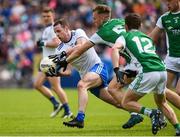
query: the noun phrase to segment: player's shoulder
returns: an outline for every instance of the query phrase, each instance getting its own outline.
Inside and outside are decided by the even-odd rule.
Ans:
[[[147,36],[144,32],[137,30],[133,29],[135,30],[133,30],[126,32],[122,33],[122,35],[124,38],[128,38],[133,39],[131,38],[135,36],[142,37],[146,37]]]
[[[83,29],[79,28],[78,27],[75,31],[74,29],[75,33],[79,34],[80,33],[85,33],[85,31]]]
[[[45,30],[52,29],[53,29],[53,25],[47,25],[45,28]]]
[[[48,25],[50,26],[46,26],[44,30],[44,32],[54,32],[53,25]]]
[[[117,22],[119,23],[120,22],[124,23],[126,21],[124,19],[120,18],[114,18],[109,20],[110,23]]]
[[[115,19],[111,19],[104,23],[103,26],[104,27],[111,25],[118,25],[116,24],[120,25],[124,25],[125,24],[125,20],[120,18],[113,18]]]
[[[87,37],[86,33],[83,29],[79,28],[78,27],[75,31],[74,29],[74,35],[77,37]]]
[[[160,18],[162,18],[167,16],[171,13],[168,11],[166,12],[159,17]]]

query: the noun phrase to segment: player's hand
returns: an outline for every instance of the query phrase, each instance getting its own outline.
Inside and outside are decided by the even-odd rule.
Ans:
[[[127,74],[125,71],[119,70],[119,67],[115,67],[117,68],[114,68],[114,71],[116,75],[117,81],[118,82],[120,82],[123,86],[125,84],[124,77],[125,74]]]
[[[52,59],[53,62],[56,63],[60,62],[62,58],[67,56],[66,52],[64,51],[63,51],[59,54],[57,54],[48,56],[49,59]]]
[[[63,68],[63,73],[67,68],[68,62],[66,60],[67,57],[65,55],[62,59],[61,57],[61,60],[56,64],[60,66],[56,69],[61,70],[59,69]]]
[[[65,71],[67,67],[68,64],[66,60],[67,56],[66,52],[64,51],[63,51],[59,54],[47,56],[51,59],[54,59],[52,60],[55,64],[56,62],[56,71],[59,72],[59,71],[62,67],[64,72]]]
[[[55,68],[51,68],[48,70],[49,71],[45,73],[47,77],[58,77],[59,75],[58,74],[58,70],[57,72]]]
[[[38,44],[36,45],[40,48],[44,46],[45,45],[44,42],[40,39],[39,39],[36,44]]]

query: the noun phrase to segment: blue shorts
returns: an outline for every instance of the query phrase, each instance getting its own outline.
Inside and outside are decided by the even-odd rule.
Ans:
[[[95,64],[90,70],[89,72],[94,72],[98,74],[101,78],[102,80],[102,84],[99,86],[98,87],[89,89],[91,93],[95,95],[95,96],[99,98],[100,91],[103,87],[104,88],[108,86],[108,82],[109,78],[108,71],[106,65],[102,63],[98,63],[100,64]]]

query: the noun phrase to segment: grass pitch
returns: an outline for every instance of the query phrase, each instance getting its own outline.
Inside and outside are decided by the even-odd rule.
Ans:
[[[52,110],[52,106],[50,102],[39,93],[37,91],[28,89],[0,89],[0,136],[62,136],[152,136],[151,129],[150,119],[144,116],[144,121],[131,129],[125,130],[121,128],[122,124],[128,120],[129,115],[126,111],[120,110],[101,101],[89,93],[89,101],[86,113],[85,124],[85,128],[81,129],[73,128],[69,128],[62,125],[63,120],[59,117],[62,115],[62,112],[56,117],[52,119],[49,116]],[[74,114],[78,113],[77,112],[77,93],[75,89],[66,89],[69,100],[70,107]],[[175,131],[169,122],[168,126],[160,131],[157,135],[160,136],[173,136],[175,133]],[[149,107],[154,107],[155,105],[153,101],[152,95],[148,95],[140,101],[144,104]],[[177,115],[179,120],[180,112],[179,110],[175,109]]]

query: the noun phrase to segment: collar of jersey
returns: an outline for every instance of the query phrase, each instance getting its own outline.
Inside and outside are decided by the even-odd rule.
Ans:
[[[172,14],[179,14],[180,12],[180,10],[176,12],[169,12]]]
[[[70,42],[72,38],[75,33],[75,31],[71,31],[71,35],[70,39],[66,42],[63,43],[67,43]]]
[[[132,29],[129,31],[139,31],[136,29]]]
[[[52,23],[48,24],[47,23],[46,27],[52,26],[54,24]]]

